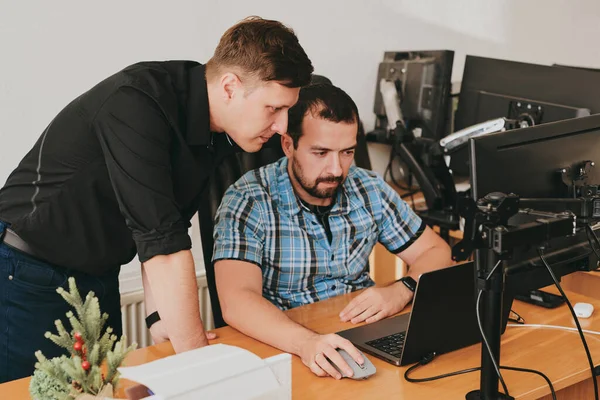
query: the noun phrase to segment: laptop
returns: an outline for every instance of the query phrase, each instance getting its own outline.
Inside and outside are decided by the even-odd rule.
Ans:
[[[339,332],[339,335],[351,341],[356,347],[369,354],[395,365],[400,366],[418,362],[431,353],[439,355],[463,348],[482,341],[476,318],[476,301],[477,295],[475,287],[476,269],[474,261],[455,266],[422,274],[418,282],[413,301],[413,306],[411,312]],[[506,327],[513,297],[505,294],[503,304],[502,333]]]

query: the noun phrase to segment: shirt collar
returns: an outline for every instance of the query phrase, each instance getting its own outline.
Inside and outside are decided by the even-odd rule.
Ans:
[[[210,131],[210,117],[207,84],[205,74],[205,66],[201,64],[190,68],[189,79],[189,98],[187,108],[187,125],[186,140],[189,145],[196,145],[205,146],[213,152],[216,148],[221,156],[225,156],[232,153],[242,151],[240,147],[225,133],[215,133]]]
[[[189,145],[204,145],[212,148],[212,133],[210,130],[210,119],[207,86],[205,76],[205,66],[201,64],[191,68],[189,74],[189,95],[187,109],[187,126],[186,139]]]
[[[295,193],[288,173],[288,158],[284,157],[279,161],[277,182],[278,190],[278,198],[277,202],[282,211],[286,212],[292,215],[298,214],[301,210],[310,211],[298,198]],[[358,189],[354,183],[354,172],[356,167],[352,166],[346,179],[338,192],[336,202],[330,212],[330,215],[342,215],[347,214],[353,210],[364,206],[364,202],[355,194]]]

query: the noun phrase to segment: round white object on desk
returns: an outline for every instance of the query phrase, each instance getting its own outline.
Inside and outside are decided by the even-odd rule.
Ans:
[[[576,303],[573,307],[576,314],[578,318],[589,318],[592,314],[594,310],[594,308],[592,304],[586,303]]]

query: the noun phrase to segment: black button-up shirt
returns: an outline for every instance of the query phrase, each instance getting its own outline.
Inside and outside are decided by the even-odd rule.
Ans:
[[[130,261],[137,251],[141,263],[159,254],[169,254],[192,248],[188,233],[189,221],[198,208],[201,193],[218,160],[240,148],[231,144],[225,134],[212,134],[210,130],[208,99],[204,66],[190,61],[138,62],[103,81],[67,105],[48,126],[32,149],[13,172],[0,192],[0,220],[9,223],[14,231],[31,246],[37,256],[53,264],[98,275]]]

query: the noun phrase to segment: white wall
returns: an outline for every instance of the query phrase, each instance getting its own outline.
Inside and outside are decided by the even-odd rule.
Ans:
[[[460,81],[466,53],[470,54],[548,64],[556,62],[584,66],[600,67],[600,2],[596,0],[388,0],[310,0],[296,1],[254,0],[205,1],[195,0],[147,1],[137,0],[108,0],[92,2],[78,0],[34,1],[0,0],[0,183],[4,181],[56,113],[72,99],[102,79],[127,65],[140,60],[181,59],[208,60],[224,29],[247,15],[257,15],[280,20],[293,28],[314,64],[316,72],[327,76],[356,100],[367,129],[373,125],[372,107],[377,67],[385,50],[438,49],[456,50],[453,81]],[[375,148],[371,154],[386,160],[385,148]],[[382,163],[374,160],[379,170]]]

